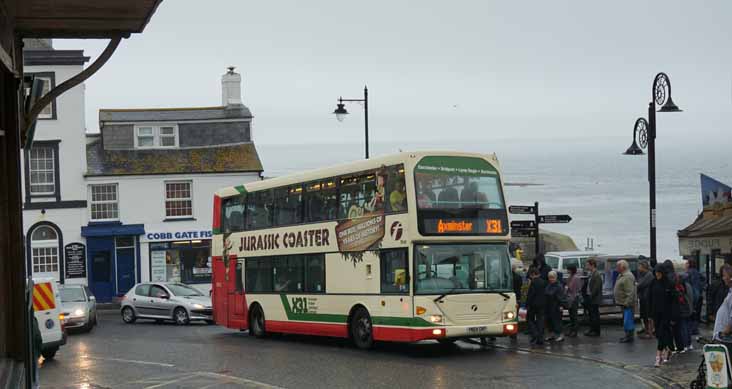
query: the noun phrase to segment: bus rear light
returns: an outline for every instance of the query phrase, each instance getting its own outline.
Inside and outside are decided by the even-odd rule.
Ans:
[[[422,315],[426,313],[426,308],[420,306],[416,306],[416,314],[418,315]]]

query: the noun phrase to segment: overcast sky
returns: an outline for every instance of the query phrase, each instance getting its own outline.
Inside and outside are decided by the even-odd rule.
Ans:
[[[668,139],[728,137],[732,114],[732,2],[725,0],[694,2],[678,0],[652,1],[381,1],[313,1],[164,0],[144,32],[124,41],[110,61],[86,83],[87,129],[98,131],[98,108],[220,106],[220,77],[231,64],[243,75],[243,101],[254,112],[254,141],[264,143],[329,142],[362,142],[363,112],[357,104],[347,106],[352,115],[340,124],[332,114],[338,96],[360,98],[364,84],[369,84],[371,135],[375,142],[415,139],[438,140],[447,136],[466,139],[588,137],[630,137],[635,118],[645,114],[655,73],[665,70],[671,77],[674,101],[686,112],[658,118]],[[56,40],[55,48],[82,49],[94,59],[102,51],[105,41]]]

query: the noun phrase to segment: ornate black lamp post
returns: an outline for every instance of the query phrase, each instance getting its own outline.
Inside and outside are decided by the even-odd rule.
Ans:
[[[364,95],[363,99],[343,99],[341,96],[338,100],[337,108],[332,112],[335,114],[338,121],[341,122],[344,120],[348,112],[345,108],[344,102],[361,102],[363,103],[365,119],[365,158],[368,159],[369,157],[369,140],[368,117],[368,90],[366,86],[364,88]]]
[[[650,220],[650,256],[653,267],[657,261],[656,228],[656,200],[655,155],[656,121],[655,115],[656,111],[656,105],[661,106],[658,112],[679,112],[683,111],[679,107],[675,105],[671,97],[671,91],[670,78],[662,72],[657,74],[654,80],[652,88],[652,97],[648,107],[648,116],[649,120],[642,118],[637,119],[634,128],[632,145],[625,151],[624,155],[643,155],[643,149],[648,149],[648,171],[650,210],[649,216]]]

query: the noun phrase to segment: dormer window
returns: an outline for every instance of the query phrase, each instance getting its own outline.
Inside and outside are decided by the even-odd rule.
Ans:
[[[165,125],[135,125],[135,147],[139,149],[154,148],[173,148],[178,147],[178,126],[170,123]]]

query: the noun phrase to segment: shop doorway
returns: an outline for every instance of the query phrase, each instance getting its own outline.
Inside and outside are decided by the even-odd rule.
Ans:
[[[136,283],[136,270],[135,263],[136,255],[135,237],[130,236],[115,237],[116,261],[116,295],[120,296],[126,294]]]
[[[114,286],[112,282],[112,273],[113,271],[111,250],[99,250],[91,252],[91,283],[90,287],[98,302],[111,302],[114,294]]]

